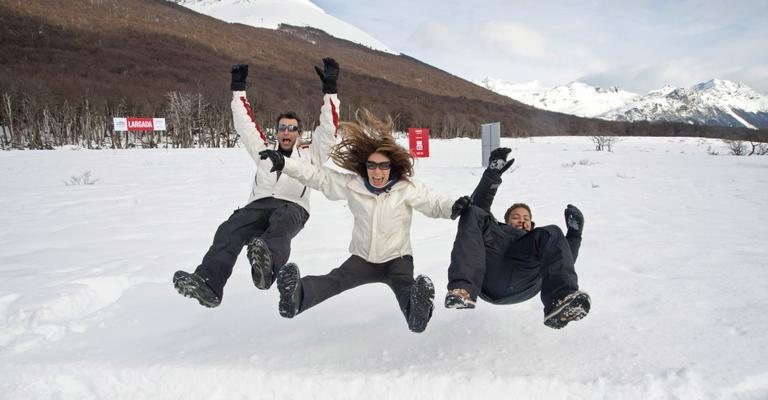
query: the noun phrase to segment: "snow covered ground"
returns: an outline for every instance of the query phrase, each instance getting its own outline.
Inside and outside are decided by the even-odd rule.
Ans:
[[[254,163],[242,149],[58,151],[1,151],[0,155],[0,399],[357,399],[507,398],[542,399],[768,399],[768,180],[768,157],[710,156],[707,148],[726,152],[720,141],[676,138],[628,138],[616,144],[613,153],[595,152],[588,138],[501,139],[517,160],[500,189],[493,211],[499,216],[512,201],[528,201],[538,224],[562,224],[562,210],[568,202],[579,206],[586,216],[584,239],[577,265],[581,287],[592,295],[593,309],[587,318],[558,331],[543,326],[539,298],[509,307],[480,302],[475,310],[444,310],[446,271],[457,222],[416,216],[412,230],[417,273],[430,274],[437,286],[435,315],[424,334],[410,333],[387,286],[370,284],[344,293],[289,321],[277,315],[277,290],[259,291],[252,286],[244,253],[239,260],[219,308],[207,309],[177,294],[170,281],[175,269],[194,269],[209,245],[216,227],[248,198]],[[314,194],[311,219],[293,243],[293,258],[304,275],[325,273],[346,259],[352,218],[344,205]],[[418,160],[415,176],[453,197],[470,193],[482,173],[478,140],[457,139],[431,142],[432,158]],[[90,170],[94,185],[63,184]]]

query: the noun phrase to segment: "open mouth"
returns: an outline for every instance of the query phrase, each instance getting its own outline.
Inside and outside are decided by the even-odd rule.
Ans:
[[[289,139],[282,139],[281,142],[282,145],[289,145],[291,144],[291,140]]]
[[[373,185],[379,187],[383,186],[386,183],[383,177],[373,177],[372,180]]]

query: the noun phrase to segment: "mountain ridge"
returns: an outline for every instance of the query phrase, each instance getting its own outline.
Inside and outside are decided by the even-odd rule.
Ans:
[[[510,84],[503,81],[486,78],[480,84],[490,89],[533,106],[549,110],[586,117],[618,121],[636,122],[640,121],[659,122],[673,122],[759,129],[768,128],[768,97],[758,93],[743,83],[713,78],[705,82],[698,83],[688,88],[681,88],[670,85],[650,91],[643,95],[625,91],[615,86],[605,89],[577,81],[549,88],[539,84]]]
[[[339,87],[342,119],[351,119],[357,107],[366,107],[379,114],[391,114],[399,130],[415,127],[429,128],[434,137],[479,137],[479,124],[501,121],[503,136],[596,135],[742,137],[753,134],[745,130],[686,126],[682,124],[635,124],[581,118],[534,108],[476,85],[404,54],[393,55],[330,36],[321,30],[283,25],[276,30],[227,23],[165,0],[75,0],[64,3],[56,0],[33,0],[0,4],[0,92],[10,95],[17,114],[21,114],[23,105],[34,105],[27,118],[14,120],[34,136],[36,130],[45,129],[43,115],[58,115],[74,107],[79,112],[97,113],[104,125],[115,115],[160,116],[168,112],[167,95],[176,92],[198,94],[207,114],[200,117],[202,126],[214,135],[229,135],[232,129],[229,114],[229,68],[234,63],[250,64],[249,95],[259,123],[270,127],[276,114],[289,109],[299,112],[309,126],[316,121],[321,87],[311,66],[320,65],[323,57],[332,56],[340,62],[342,71]],[[109,124],[99,128],[108,133]],[[0,126],[5,118],[0,113]]]

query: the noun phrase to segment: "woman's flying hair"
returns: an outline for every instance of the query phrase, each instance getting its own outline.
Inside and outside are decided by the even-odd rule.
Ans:
[[[344,169],[357,173],[367,179],[366,161],[372,153],[376,152],[386,155],[391,161],[390,179],[406,180],[413,175],[413,159],[408,150],[398,144],[393,136],[394,124],[391,117],[387,116],[385,120],[378,119],[369,109],[362,108],[355,111],[355,122],[341,122],[340,129],[343,139],[331,149],[330,156],[334,163]]]

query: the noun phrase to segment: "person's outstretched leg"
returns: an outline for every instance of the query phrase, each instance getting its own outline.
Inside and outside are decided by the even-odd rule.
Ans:
[[[374,267],[375,265],[366,261],[360,257],[353,255],[346,260],[341,266],[331,271],[326,275],[314,276],[306,276],[300,279],[298,286],[301,294],[299,300],[300,302],[297,307],[296,314],[304,311],[320,303],[329,298],[349,289],[365,284],[382,281],[383,269]],[[283,269],[278,273],[278,277],[281,276]]]
[[[289,259],[291,247],[291,241],[304,226],[309,216],[306,210],[294,203],[276,200],[280,203],[270,215],[268,225],[263,233],[249,242],[247,253],[250,264],[253,281],[255,286],[260,289],[267,289],[271,286],[278,271]]]
[[[539,261],[539,270],[541,281],[541,300],[544,306],[544,325],[557,329],[564,327],[570,322],[579,320],[588,314],[591,306],[591,300],[588,294],[579,290],[577,275],[574,266],[574,261],[569,244],[559,227],[551,225],[535,229],[532,233],[533,243],[533,250]]]
[[[185,271],[177,271],[173,279],[174,285],[180,294],[197,299],[200,304],[209,307],[214,307],[219,305],[223,296],[223,290],[226,283],[231,274],[239,253],[247,241],[256,234],[261,233],[265,228],[270,210],[249,205],[244,208],[236,210],[228,219],[219,226],[214,236],[213,243],[203,258],[202,263],[196,269],[194,273],[189,273]]]
[[[468,293],[467,301],[474,302],[478,295],[483,282],[486,268],[486,244],[485,239],[488,225],[492,220],[492,216],[487,212],[475,206],[471,206],[460,218],[454,243],[451,253],[451,261],[448,271],[448,288],[450,297],[452,292],[458,293],[458,289],[462,289]],[[446,307],[449,307],[449,298],[446,297]]]

